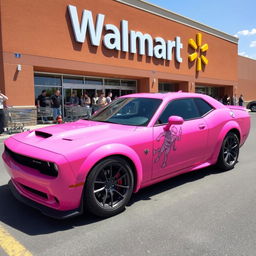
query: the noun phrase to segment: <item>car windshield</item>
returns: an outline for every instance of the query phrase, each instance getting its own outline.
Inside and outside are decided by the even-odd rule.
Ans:
[[[91,120],[95,121],[115,123],[118,124],[137,126],[146,126],[149,122],[159,106],[162,101],[161,99],[145,98],[118,98],[110,104],[105,107],[97,112],[92,116]]]

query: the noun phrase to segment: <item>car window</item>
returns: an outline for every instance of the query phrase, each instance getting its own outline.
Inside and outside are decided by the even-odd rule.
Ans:
[[[164,124],[168,123],[168,118],[173,115],[182,117],[184,120],[188,120],[198,118],[200,117],[200,115],[196,106],[195,103],[192,98],[188,98],[184,99],[180,99],[171,101],[167,106],[163,112],[158,120],[158,124]]]
[[[113,102],[97,112],[91,117],[91,120],[96,121],[112,123],[127,125],[142,126],[146,126],[149,122],[156,111],[160,105],[162,101],[161,99],[149,98],[135,98],[127,97],[129,98],[122,97],[124,98],[119,98],[114,101]]]
[[[211,105],[210,105],[204,100],[200,98],[194,98],[195,103],[199,111],[201,117],[202,116],[203,116],[209,112],[214,109]]]

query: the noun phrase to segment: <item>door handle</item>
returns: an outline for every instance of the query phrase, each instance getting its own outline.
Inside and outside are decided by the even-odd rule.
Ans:
[[[199,124],[199,129],[201,129],[201,130],[206,128],[206,125],[204,124]]]

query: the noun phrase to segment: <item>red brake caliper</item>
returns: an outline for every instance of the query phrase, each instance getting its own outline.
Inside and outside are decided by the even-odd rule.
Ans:
[[[116,180],[117,179],[117,183],[118,185],[122,185],[122,179],[120,179],[118,180],[119,177],[121,176],[119,172],[115,175]]]

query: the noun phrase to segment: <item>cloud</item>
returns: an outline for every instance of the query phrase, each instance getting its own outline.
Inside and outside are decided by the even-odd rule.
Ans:
[[[248,53],[247,55],[246,52],[240,52],[238,53],[240,56],[249,57]]]
[[[233,36],[238,37],[239,35],[243,36],[247,36],[256,35],[256,28],[254,28],[250,30],[245,30],[239,31]]]
[[[252,47],[256,47],[256,41],[252,41],[250,44],[251,49]]]
[[[256,54],[252,55],[248,55],[244,50],[243,52],[239,52],[238,55],[241,56],[256,60]]]

